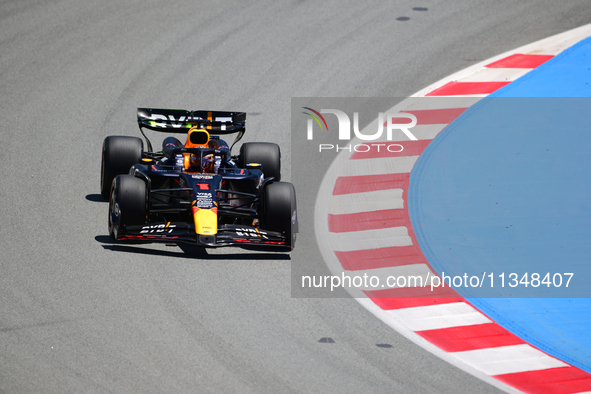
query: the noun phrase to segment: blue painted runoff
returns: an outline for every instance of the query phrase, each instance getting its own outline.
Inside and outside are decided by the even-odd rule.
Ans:
[[[436,137],[419,158],[411,173],[408,201],[410,217],[420,246],[427,259],[440,276],[462,277],[458,292],[499,324],[545,352],[591,373],[591,209],[591,38],[580,42],[521,78],[473,105]]]

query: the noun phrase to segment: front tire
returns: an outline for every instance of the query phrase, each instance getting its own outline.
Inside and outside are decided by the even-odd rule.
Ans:
[[[108,224],[110,236],[116,240],[118,240],[121,234],[121,230],[126,226],[146,224],[146,183],[142,180],[131,175],[119,175],[113,180],[110,195]]]
[[[265,230],[281,232],[285,234],[285,246],[291,250],[295,247],[296,235],[298,229],[296,199],[295,189],[291,183],[285,182],[273,182],[264,187],[262,194],[262,205],[261,228]]]
[[[132,165],[138,163],[142,156],[143,152],[143,143],[141,139],[137,137],[119,136],[110,136],[105,138],[102,150],[101,175],[101,194],[105,199],[109,197],[112,181],[118,175],[127,174]]]
[[[281,180],[281,157],[279,145],[273,143],[249,142],[250,143],[245,143],[241,146],[238,166],[245,169],[247,164],[254,163],[262,164],[262,170],[265,178],[274,177],[276,182]]]

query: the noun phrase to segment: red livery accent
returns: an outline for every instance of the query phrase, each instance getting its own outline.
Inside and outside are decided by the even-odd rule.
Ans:
[[[147,238],[160,239],[177,239],[180,237],[176,236],[169,236],[171,237],[165,236],[160,236],[142,235],[124,235],[126,236],[122,236],[118,239],[122,240],[127,239],[143,239]]]

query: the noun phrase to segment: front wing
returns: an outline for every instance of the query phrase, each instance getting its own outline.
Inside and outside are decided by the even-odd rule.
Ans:
[[[211,235],[202,235],[196,234],[194,224],[179,222],[162,222],[150,224],[131,226],[125,226],[119,230],[118,236],[118,240],[128,240],[152,242],[181,243],[197,246],[209,247],[240,246],[285,247],[286,238],[282,233],[264,230],[255,226],[241,225],[222,225],[218,227],[217,234]]]

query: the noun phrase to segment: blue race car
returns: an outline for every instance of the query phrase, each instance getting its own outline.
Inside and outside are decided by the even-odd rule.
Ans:
[[[109,200],[108,229],[113,239],[155,242],[184,243],[206,247],[236,246],[291,251],[295,245],[298,227],[295,189],[291,183],[281,181],[280,147],[273,143],[243,143],[238,156],[231,155],[232,147],[244,136],[246,116],[245,112],[207,111],[196,111],[138,108],[137,119],[140,131],[146,142],[146,148],[141,138],[124,136],[109,136],[103,142],[101,173],[101,194]],[[183,134],[185,142],[170,135],[162,141],[162,151],[154,152],[150,141],[144,133],[144,128],[161,132]],[[219,136],[237,133],[237,137],[231,147]]]

